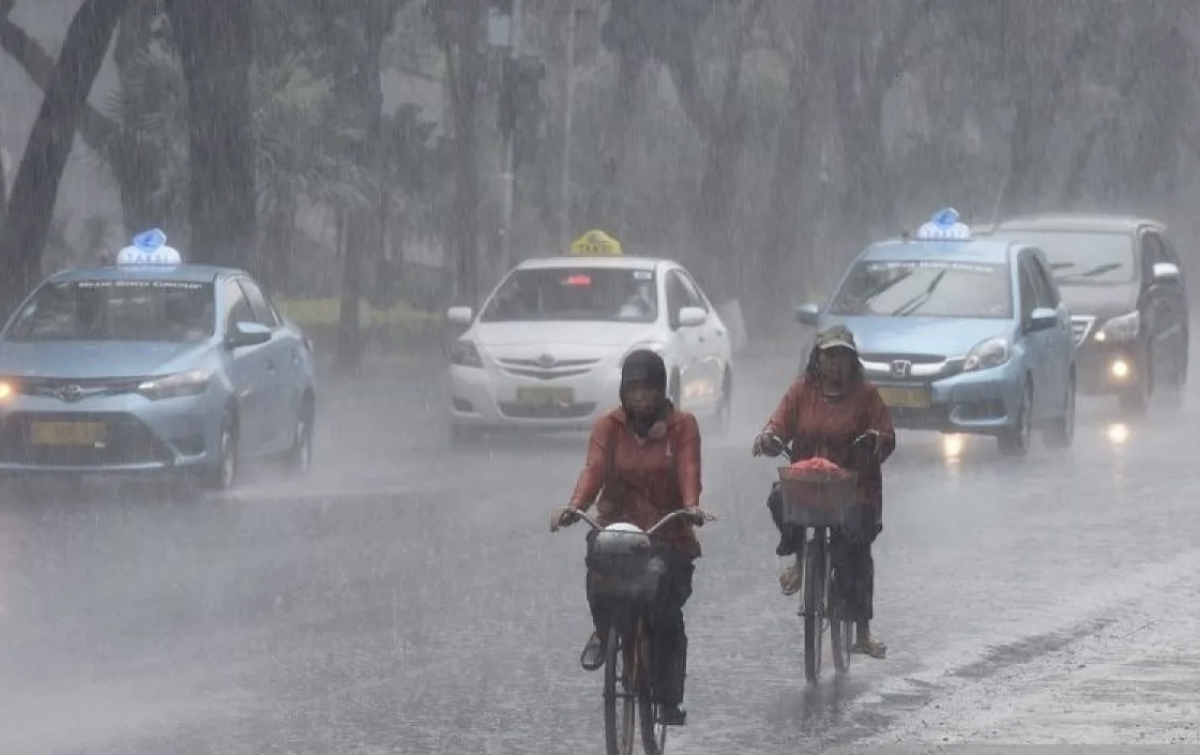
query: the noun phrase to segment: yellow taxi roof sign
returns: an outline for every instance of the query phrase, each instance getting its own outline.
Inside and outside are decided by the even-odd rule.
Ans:
[[[616,239],[603,231],[597,229],[593,229],[574,241],[571,245],[569,250],[571,255],[576,256],[623,256],[623,251],[621,245]]]

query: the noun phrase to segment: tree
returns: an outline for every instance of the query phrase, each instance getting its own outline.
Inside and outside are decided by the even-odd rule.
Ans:
[[[44,98],[11,189],[3,232],[0,236],[0,258],[4,265],[4,276],[0,284],[0,305],[11,308],[39,280],[41,256],[51,223],[59,186],[89,94],[127,0],[85,0],[68,27],[62,50],[47,84]],[[13,3],[9,0],[0,8],[5,18]]]
[[[190,259],[249,267],[253,266],[257,247],[254,144],[251,117],[250,71],[254,56],[252,0],[164,0],[172,31],[179,48],[188,97]]]

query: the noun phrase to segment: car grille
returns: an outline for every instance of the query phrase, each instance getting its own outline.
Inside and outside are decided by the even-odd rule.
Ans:
[[[947,360],[944,355],[922,354],[880,353],[863,353],[859,355],[862,361],[884,363],[889,365],[894,361],[906,361],[914,364],[937,364]]]
[[[504,371],[514,376],[524,377],[545,380],[581,376],[591,371],[600,360],[596,359],[584,359],[548,361],[539,359],[508,359],[502,358],[497,360]]]
[[[52,467],[123,465],[158,462],[171,463],[175,456],[136,416],[121,412],[46,412],[32,413],[16,412],[5,417],[0,428],[0,462]],[[107,439],[103,447],[60,445],[37,446],[30,441],[31,425],[34,421],[45,422],[103,422],[106,426]]]
[[[25,395],[58,398],[65,401],[75,401],[91,397],[121,395],[135,392],[145,378],[117,378],[81,379],[30,377],[23,377],[18,380],[19,392]],[[75,393],[74,388],[80,389]]]
[[[525,419],[581,419],[587,417],[594,411],[596,406],[595,402],[578,403],[563,405],[532,405],[513,402],[499,402],[499,409],[505,415],[512,418]]]
[[[1095,321],[1095,317],[1085,316],[1074,316],[1071,318],[1072,324],[1072,329],[1076,347],[1082,345],[1090,333]]]

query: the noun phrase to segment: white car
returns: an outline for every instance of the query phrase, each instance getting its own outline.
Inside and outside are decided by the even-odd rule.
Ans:
[[[447,319],[468,329],[452,346],[449,372],[452,400],[450,415],[452,440],[467,439],[479,428],[584,429],[619,404],[618,392],[621,366],[627,353],[645,347],[662,354],[668,370],[668,394],[676,406],[716,420],[718,433],[728,429],[733,383],[731,344],[728,330],[713,306],[684,268],[669,260],[632,257],[590,257],[566,256],[525,261],[509,272],[490,295],[477,315],[468,307],[451,307]]]

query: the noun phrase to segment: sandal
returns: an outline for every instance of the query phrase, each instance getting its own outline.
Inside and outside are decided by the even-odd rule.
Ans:
[[[852,648],[853,653],[865,655],[877,659],[883,659],[886,657],[887,647],[883,642],[874,637],[869,637],[864,641],[858,641]]]
[[[785,596],[789,596],[799,592],[803,584],[803,577],[802,573],[798,567],[793,565],[786,568],[781,574],[779,578],[781,589]]]

